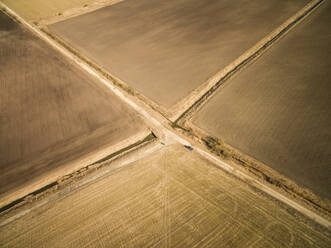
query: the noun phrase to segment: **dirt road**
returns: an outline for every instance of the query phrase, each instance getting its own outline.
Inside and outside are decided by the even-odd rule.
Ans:
[[[330,109],[331,103],[331,81],[330,38],[331,6],[330,1],[326,1],[308,17],[268,50],[254,63],[237,74],[235,78],[229,80],[201,110],[192,117],[193,123],[212,135],[220,138],[234,147],[269,166],[302,186],[310,189],[320,196],[331,199],[330,183],[331,179],[331,113]]]
[[[165,2],[161,0],[157,1],[143,0],[127,0],[117,4],[106,7],[93,12],[75,17],[49,26],[50,30],[114,75],[165,109],[170,109],[213,76],[280,25],[307,4],[309,0],[282,1],[270,0],[266,2],[261,0],[247,1],[231,1],[227,0],[209,1],[192,0],[188,1],[169,0]],[[244,9],[239,6],[245,5]]]
[[[156,151],[103,177],[37,209],[18,219],[0,228],[0,240],[3,247],[19,247],[27,243],[34,247],[42,246],[63,247],[121,247],[263,247],[270,246],[293,247],[328,247],[331,237],[329,232],[319,230],[301,217],[290,214],[282,207],[216,167],[194,151],[190,151],[178,145],[162,146],[161,150]]]
[[[43,186],[48,182],[84,166],[84,163],[94,162],[91,155],[95,158],[102,156],[106,152],[112,153],[141,139],[148,135],[149,131],[138,115],[116,96],[85,72],[74,66],[46,43],[20,26],[5,14],[0,11],[0,148],[0,202],[1,206]]]
[[[23,23],[54,47],[60,51],[67,57],[71,59],[85,70],[100,80],[100,82],[104,84],[131,106],[146,118],[150,121],[151,125],[155,126],[155,128],[159,131],[161,139],[165,139],[165,143],[174,141],[179,142],[183,144],[188,144],[190,143],[172,131],[164,124],[167,123],[159,114],[149,109],[147,110],[143,107],[124,94],[118,89],[109,81],[101,76],[79,59],[56,43],[43,33],[22,19],[20,19]],[[275,193],[267,187],[263,189],[281,201],[284,201],[296,210],[300,211],[303,209],[298,208],[293,202],[285,197],[286,200],[284,200],[284,196],[280,196]],[[305,214],[314,219],[319,223],[325,226],[330,226],[329,222],[310,211],[305,208]],[[223,167],[230,168],[233,166],[227,165]],[[209,155],[203,155],[208,157],[212,155],[208,154]],[[251,181],[255,181],[254,180],[250,178]],[[14,15],[16,14],[12,12]]]

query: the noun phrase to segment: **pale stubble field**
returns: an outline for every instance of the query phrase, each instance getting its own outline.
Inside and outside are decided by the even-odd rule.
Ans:
[[[2,0],[2,2],[15,11],[21,16],[27,20],[35,23],[52,22],[75,15],[86,12],[99,8],[106,5],[110,5],[122,1],[122,0],[63,0],[53,0],[49,1],[41,0]]]
[[[330,232],[283,205],[255,190],[224,172],[193,151],[189,151],[178,145],[165,147],[149,156],[113,172],[107,176],[55,200],[0,228],[0,247],[23,247],[28,245],[32,247],[170,247],[329,247],[331,237]],[[67,62],[55,52],[32,35],[21,31],[15,23],[3,21],[7,18],[0,14],[0,44],[7,48],[0,51],[6,60],[0,60],[0,66],[6,66],[6,79],[0,82],[6,91],[0,91],[0,103],[1,111],[0,127],[5,127],[0,135],[5,141],[0,147],[6,151],[3,156],[4,161],[13,161],[0,167],[5,179],[0,179],[5,187],[12,187],[25,181],[27,177],[40,175],[58,165],[53,161],[45,163],[52,156],[58,161],[77,156],[108,142],[115,143],[138,132],[145,130],[140,119],[119,100],[96,82]],[[186,89],[175,91],[171,85],[162,84],[161,91],[168,87],[171,88],[156,96],[159,100],[161,95],[170,102],[187,92],[187,84],[180,86]],[[31,159],[37,155],[41,158],[30,167],[21,166]],[[288,3],[287,13],[297,12],[296,3]],[[128,70],[140,63],[133,61]],[[23,86],[17,83],[8,85],[8,82],[24,82]],[[165,92],[173,92],[172,96],[164,95]],[[115,63],[121,62],[122,57],[118,57]],[[12,68],[19,68],[19,74]],[[143,72],[145,77],[152,74]],[[1,216],[1,222],[7,216]],[[214,63],[206,64],[216,66]]]
[[[20,247],[28,244],[32,247],[175,247],[330,247],[330,233],[313,225],[309,220],[296,216],[295,212],[289,213],[285,208],[252,189],[246,184],[234,178],[201,157],[194,151],[189,151],[179,145],[171,145],[163,148],[140,160],[119,169],[100,179],[40,208],[34,210],[23,217],[0,228],[0,242],[3,247]]]

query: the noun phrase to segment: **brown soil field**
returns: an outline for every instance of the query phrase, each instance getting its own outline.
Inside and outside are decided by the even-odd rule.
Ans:
[[[331,199],[330,183],[331,179],[331,94],[330,75],[331,62],[329,56],[331,52],[330,43],[331,3],[327,1],[316,10],[282,39],[271,47],[264,55],[224,85],[199,111],[193,118],[193,123],[210,134],[221,138],[227,143],[248,155],[266,164],[299,184],[308,188],[320,196]]]
[[[84,156],[85,161],[91,161],[87,157],[102,149],[114,152],[123,146],[136,142],[139,135],[148,131],[141,118],[116,96],[96,81],[67,61],[45,43],[12,20],[0,11],[0,174],[0,206],[17,192],[21,195],[28,185],[37,185],[37,181],[45,183],[53,178],[63,170],[70,173],[71,163]]]
[[[258,0],[248,1],[242,0],[238,1],[222,0],[215,1],[185,0],[154,1],[148,0],[127,0],[117,4],[103,8],[93,12],[59,22],[49,26],[50,30],[114,75],[165,109],[169,109],[237,58],[276,28],[308,3],[308,0],[280,1],[274,0],[264,1]]]
[[[32,247],[329,247],[331,235],[329,231],[321,229],[302,217],[267,198],[244,183],[230,176],[201,157],[194,151],[189,151],[179,145],[165,147],[140,160],[116,170],[104,177],[30,212],[24,216],[0,228],[0,242],[2,247],[19,247],[28,245]]]

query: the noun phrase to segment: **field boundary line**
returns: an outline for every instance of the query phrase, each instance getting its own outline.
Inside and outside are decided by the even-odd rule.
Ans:
[[[217,90],[223,90],[216,88],[211,90],[205,98],[197,100],[201,102],[199,102],[185,113],[174,123],[174,127],[181,129],[189,135],[193,136],[197,139],[204,142],[208,137],[215,138],[219,141],[221,146],[216,149],[214,147],[210,149],[214,154],[220,153],[228,157],[238,165],[242,165],[249,170],[250,175],[254,175],[263,180],[268,182],[276,188],[278,188],[284,191],[292,197],[297,198],[321,212],[330,218],[330,207],[329,202],[318,195],[308,188],[299,185],[294,181],[278,172],[262,162],[254,158],[231,146],[222,140],[222,137],[214,137],[209,133],[196,126],[193,122],[192,119],[195,113],[204,106]],[[288,28],[279,35],[279,37],[275,37],[274,41],[264,48],[262,52],[257,51],[257,54],[243,65],[235,71],[226,76],[222,82],[216,87],[223,87],[223,83],[235,76],[248,65],[257,59],[276,42],[283,38],[285,34],[293,28],[316,10],[320,6],[326,1],[323,0],[315,0],[306,5],[302,10],[297,13],[302,13],[302,15]],[[271,174],[270,171],[274,171]]]
[[[67,166],[69,168],[50,176],[45,176],[45,179],[30,186],[28,186],[17,192],[11,197],[7,197],[3,205],[0,206],[0,214],[10,211],[25,204],[26,202],[37,199],[43,196],[44,194],[57,189],[57,187],[67,183],[73,178],[82,177],[92,170],[101,168],[104,162],[112,161],[129,153],[157,139],[153,133],[149,133],[146,137],[145,133],[138,133],[135,138],[135,142],[129,142],[130,138],[123,141],[121,145],[118,149],[113,149],[113,146],[109,146],[99,150],[86,158],[84,154],[68,164],[74,163],[76,166]]]
[[[40,208],[48,203],[59,199],[70,194],[84,186],[88,184],[92,183],[101,178],[108,175],[114,171],[132,163],[138,160],[142,159],[151,154],[159,150],[164,146],[158,143],[143,152],[139,152],[134,158],[129,158],[124,161],[119,163],[114,166],[110,166],[110,167],[91,177],[75,185],[65,188],[64,191],[56,193],[56,194],[49,197],[41,201],[41,202],[30,208],[22,211],[11,217],[0,222],[0,227],[5,226],[18,219],[22,217],[36,209]]]
[[[283,175],[282,174],[266,164],[248,155],[227,143],[220,137],[213,136],[201,128],[197,126],[190,120],[181,120],[179,124],[174,127],[177,128],[181,128],[181,131],[193,136],[196,139],[205,144],[210,153],[229,159],[242,168],[247,169],[250,175],[253,175],[260,179],[269,183],[274,187],[279,189],[296,198],[323,213],[330,217],[330,203],[328,200],[321,197],[316,194],[310,189],[300,185],[291,179]]]
[[[130,106],[143,116],[146,120],[159,130],[161,134],[160,140],[166,142],[164,143],[170,144],[175,141],[183,145],[189,145],[190,147],[190,142],[183,138],[173,131],[171,131],[166,127],[159,121],[145,110],[145,109],[123,94],[120,89],[113,85],[111,81],[106,78],[93,69],[88,65],[81,59],[63,47],[51,38],[37,28],[33,26],[22,18],[12,10],[5,5],[0,1],[0,6],[3,6],[4,9],[8,11],[11,15],[37,35],[63,54],[64,56],[68,58],[74,62],[84,70],[90,74],[95,77],[103,84]],[[295,209],[304,215],[314,220],[316,219],[311,216],[317,216],[318,223],[326,227],[330,228],[330,222],[326,220],[322,217],[312,212],[306,208],[293,201],[268,187],[262,184],[261,190],[277,200],[278,198],[274,196],[273,192],[274,192],[282,196],[282,199],[286,199],[290,200],[284,203],[289,206]],[[204,151],[200,154],[207,158],[213,157],[211,158],[218,163],[226,164],[205,151]],[[256,179],[252,178],[248,175],[241,173],[251,180],[245,180],[249,185],[254,183],[261,184]],[[295,208],[291,205],[288,205],[293,202],[301,208]],[[315,7],[324,0],[313,0],[314,3],[318,2]],[[238,177],[238,175],[230,171],[229,172],[233,175]],[[232,166],[227,164],[228,168],[233,168]],[[194,149],[198,149],[202,151],[200,148],[194,147]],[[311,212],[313,215],[306,215]],[[300,209],[307,210],[303,212]],[[162,147],[161,143],[158,145]],[[155,111],[154,109],[149,111]],[[263,189],[269,189],[266,191]]]
[[[153,126],[158,127],[162,126],[159,121],[158,121],[153,117],[145,110],[123,94],[120,89],[113,85],[111,81],[106,78],[98,73],[95,69],[90,67],[86,62],[66,49],[66,48],[59,44],[50,37],[45,33],[37,28],[21,17],[14,11],[1,2],[0,1],[0,6],[10,15],[26,27],[40,38],[45,41],[51,46],[57,50],[63,55],[71,61],[72,61],[82,69],[91,75],[96,78],[105,86],[109,89],[116,95],[138,112],[148,120],[148,122],[153,124]]]
[[[25,26],[29,30],[56,50],[58,51],[68,59],[73,62],[81,69],[89,74],[95,78],[110,90],[124,102],[140,114],[145,119],[148,124],[153,126],[153,132],[154,130],[158,136],[159,134],[158,130],[162,130],[159,138],[165,143],[172,143],[174,140],[182,144],[191,145],[186,140],[176,135],[163,126],[159,121],[147,112],[147,111],[132,100],[127,97],[122,93],[120,89],[113,85],[111,81],[102,75],[99,74],[95,69],[90,67],[86,62],[74,54],[69,51],[64,47],[60,44],[55,41],[45,33],[37,28],[21,17],[14,11],[5,5],[4,3],[0,2],[0,7],[15,20]],[[13,199],[7,203],[9,204],[15,199]],[[99,160],[99,158],[95,160]]]
[[[246,173],[243,172],[220,160],[210,153],[206,152],[199,148],[195,148],[199,154],[206,158],[215,164],[222,169],[239,178],[242,179],[250,185],[266,193],[276,199],[284,203],[289,206],[313,220],[323,226],[329,228],[331,227],[331,222],[310,210],[302,206],[296,202],[267,186],[263,184]]]
[[[282,24],[255,45],[245,52],[230,64],[217,73],[209,79],[205,83],[195,90],[188,96],[176,104],[173,108],[178,109],[170,118],[171,122],[178,123],[182,119],[186,118],[189,116],[205,103],[215,91],[235,74],[260,56],[277,41],[280,39],[299,23],[305,19],[309,14],[324,2],[324,0],[313,0]],[[179,111],[185,108],[184,112]]]
[[[66,41],[61,37],[50,31],[47,26],[44,26],[39,29],[48,36],[58,44],[74,55],[80,60],[93,69],[93,70],[101,75],[109,81],[115,86],[121,89],[126,93],[133,96],[137,99],[142,103],[149,106],[149,108],[161,115],[165,119],[169,122],[172,121],[167,117],[171,115],[170,112],[161,105],[156,102],[151,100],[140,92],[135,89],[125,82],[111,73],[110,71],[105,69],[100,65],[96,62],[82,54],[82,52],[73,47]]]

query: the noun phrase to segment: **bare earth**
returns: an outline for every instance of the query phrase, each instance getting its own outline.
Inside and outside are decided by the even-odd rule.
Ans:
[[[147,131],[146,127],[137,115],[131,110],[117,97],[65,60],[45,43],[27,31],[23,29],[6,15],[0,11],[0,138],[0,204],[3,204],[4,197],[23,188],[41,178],[46,182],[50,174],[64,168],[64,164],[70,169],[70,162],[104,147],[112,147],[116,145],[124,141],[134,137],[139,133]],[[138,141],[133,139],[132,143]]]
[[[193,151],[189,151],[177,144],[158,151],[139,161],[121,168],[107,176],[56,201],[34,210],[20,219],[0,228],[0,242],[3,247],[20,247],[28,244],[32,247],[176,247],[330,247],[330,233],[326,231],[319,231],[299,217],[295,217],[277,204],[254,191],[244,183],[235,179],[202,158]]]
[[[331,5],[329,1],[325,1],[321,6],[268,51],[252,65],[244,70],[232,80],[227,83],[201,110],[192,120],[195,124],[211,134],[220,137],[228,143],[249,155],[265,163],[286,176],[300,184],[311,189],[320,196],[331,199],[330,183],[331,179],[331,93],[330,75],[331,62],[330,58],[331,50],[330,46],[331,38],[330,26],[331,18]]]
[[[307,4],[308,0],[299,0],[283,1],[271,0],[267,1],[257,0],[250,1],[242,0],[238,1],[222,0],[203,1],[199,0],[171,0],[165,1],[137,0],[128,0],[100,9],[96,11],[53,24],[48,28],[92,59],[111,73],[163,107],[168,108],[184,98],[195,89],[207,81],[211,77],[234,60]]]

